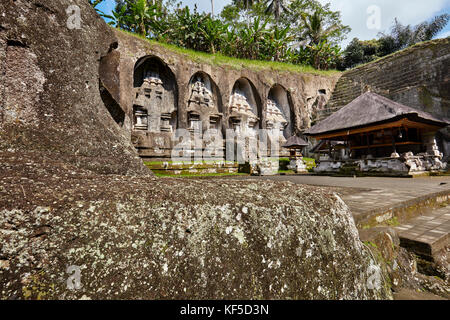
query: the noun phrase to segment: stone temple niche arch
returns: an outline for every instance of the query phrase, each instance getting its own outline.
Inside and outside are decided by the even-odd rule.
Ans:
[[[229,127],[240,133],[251,135],[251,136],[256,135],[256,130],[260,128],[260,118],[261,102],[254,86],[247,78],[242,78],[237,80],[233,88],[229,105]]]
[[[280,85],[274,85],[269,92],[267,104],[266,115],[266,125],[267,129],[272,130],[280,130],[280,138],[285,142],[288,138],[292,136],[293,132],[292,109],[292,102],[288,92],[285,88]]]
[[[222,123],[223,119],[222,106],[220,99],[220,94],[218,86],[214,82],[209,75],[203,72],[197,72],[192,77],[189,83],[189,97],[187,109],[188,128],[192,133],[199,132],[201,127],[203,132],[207,130],[217,130],[217,132],[222,132]]]
[[[169,157],[171,152],[172,136],[177,126],[177,110],[178,90],[175,77],[173,73],[167,65],[160,59],[154,56],[147,56],[137,61],[134,71],[133,118],[132,140],[142,157]]]

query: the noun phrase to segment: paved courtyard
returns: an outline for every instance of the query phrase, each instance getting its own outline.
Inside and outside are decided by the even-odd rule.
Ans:
[[[375,212],[380,213],[393,208],[402,208],[421,200],[431,199],[450,194],[450,177],[396,178],[372,177],[359,177],[355,178],[301,175],[291,176],[249,177],[242,177],[238,179],[266,179],[280,181],[290,181],[294,183],[319,186],[334,187],[340,193],[355,217],[355,221],[361,220]],[[396,227],[402,241],[415,250],[426,255],[430,255],[448,245],[450,230],[450,206],[433,209],[429,209],[427,213],[412,219]]]
[[[374,177],[337,177],[321,176],[299,175],[293,175],[291,176],[244,177],[239,177],[239,179],[267,179],[279,181],[290,181],[294,183],[319,186],[336,187],[351,210],[355,218],[373,211],[381,211],[386,208],[398,206],[403,204],[409,201],[441,193],[450,192],[450,176],[414,178],[396,178]]]

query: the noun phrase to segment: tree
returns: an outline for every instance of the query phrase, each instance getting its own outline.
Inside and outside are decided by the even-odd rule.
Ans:
[[[228,29],[228,25],[224,24],[219,20],[214,19],[210,18],[205,20],[203,25],[201,26],[201,30],[203,31],[205,42],[208,44],[210,53],[214,54],[216,53],[216,49],[221,43],[222,38]]]
[[[265,0],[265,4],[267,5],[266,11],[266,14],[271,14],[275,17],[275,21],[277,21],[278,22],[281,16],[284,11],[288,11],[286,0]]]
[[[288,62],[290,58],[291,50],[288,45],[292,42],[293,38],[289,33],[289,27],[283,28],[277,25],[275,25],[269,33],[264,37],[264,41],[260,49],[260,59],[266,60],[281,61]]]
[[[115,25],[115,26],[138,34],[142,36],[147,37],[152,30],[156,20],[156,17],[160,15],[159,7],[160,7],[156,0],[116,0],[116,7],[111,16],[106,16],[113,21],[109,24]]]
[[[260,50],[264,45],[264,40],[268,33],[266,28],[267,22],[263,22],[261,18],[256,18],[253,23],[249,26],[244,27],[239,33],[241,39],[243,51],[241,57],[249,59],[258,59],[260,56]]]
[[[324,41],[328,41],[333,42],[332,39],[335,38],[341,39],[342,35],[347,33],[351,30],[348,26],[344,26],[338,22],[332,20],[327,24],[327,11],[323,8],[317,7],[313,13],[303,12],[300,16],[303,23],[302,25],[304,29],[299,38],[301,40],[305,40],[309,42],[309,44],[313,44],[317,45]]]
[[[354,38],[343,52],[344,55],[342,69],[352,68],[360,64],[367,63],[376,59],[380,56],[381,45],[379,41],[374,39],[375,40],[362,41],[357,38]]]
[[[450,20],[450,14],[443,14],[433,18],[430,22],[425,21],[415,26],[408,25],[406,26],[402,25],[396,18],[390,30],[390,33],[380,33],[379,42],[380,41],[382,50],[381,54],[384,56],[420,42],[431,40],[442,30],[443,30]]]
[[[132,26],[138,34],[142,36],[147,37],[150,21],[154,20],[153,18],[157,15],[156,10],[156,6],[148,4],[147,0],[139,0],[133,1],[127,0],[127,4],[130,8],[132,13]]]
[[[256,3],[260,2],[260,0],[233,0],[234,5],[235,5],[238,7],[245,8],[246,13],[247,17],[247,26],[250,26],[250,8]]]

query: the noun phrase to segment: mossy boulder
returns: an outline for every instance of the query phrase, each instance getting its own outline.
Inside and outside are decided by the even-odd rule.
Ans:
[[[3,165],[0,171],[0,187],[3,195],[0,199],[1,260],[0,283],[2,298],[100,299],[389,299],[391,295],[380,265],[360,240],[351,214],[342,200],[328,189],[297,185],[292,183],[228,180],[163,179],[94,174],[49,158],[37,158],[32,154],[3,153],[0,158]],[[72,273],[70,266],[80,267],[81,289],[68,290],[67,282]]]

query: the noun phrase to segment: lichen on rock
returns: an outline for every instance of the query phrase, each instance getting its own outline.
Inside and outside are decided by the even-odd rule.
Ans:
[[[1,270],[2,298],[21,297],[23,282],[32,277],[39,277],[40,288],[49,288],[45,298],[77,299],[85,296],[95,299],[109,298],[186,299],[362,299],[390,298],[390,292],[384,284],[383,275],[379,275],[378,287],[369,288],[378,263],[360,241],[352,216],[347,207],[337,195],[326,189],[278,182],[263,182],[255,192],[256,181],[214,180],[155,179],[108,175],[69,175],[47,174],[60,165],[55,163],[28,168],[22,163],[2,155],[2,163],[7,163],[6,170],[1,170],[0,185],[9,197],[1,199],[0,223],[2,242],[0,257],[8,262],[9,268]],[[81,290],[67,290],[68,266],[81,267]],[[23,200],[21,187],[11,188],[11,181],[26,174],[28,179],[22,190],[29,196]],[[37,297],[33,291],[31,297]]]

